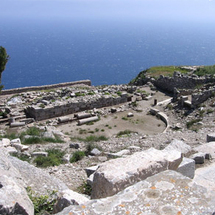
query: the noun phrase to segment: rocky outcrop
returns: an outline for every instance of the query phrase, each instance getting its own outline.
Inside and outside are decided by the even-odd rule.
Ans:
[[[14,167],[9,158],[9,156],[4,149],[5,148],[0,148],[0,214],[7,215],[7,214],[14,215],[20,214],[25,215],[33,215],[34,213],[34,207],[25,190],[26,184],[24,180],[22,180],[22,177],[19,171]]]
[[[208,191],[204,188],[192,182],[192,180],[174,171],[167,170],[150,177],[143,181],[139,182],[134,185],[127,188],[114,196],[97,200],[92,200],[85,204],[78,206],[70,206],[57,215],[71,214],[76,215],[86,214],[89,215],[105,215],[110,214],[114,215],[123,214],[130,214],[165,215],[193,215],[208,214],[212,215],[215,211],[215,206],[214,193]]]
[[[98,169],[94,174],[92,189],[92,193],[91,197],[94,199],[98,198],[102,198],[113,195],[124,189],[129,186],[139,181],[146,179],[146,178],[165,170],[170,169],[176,170],[181,162],[182,160],[182,156],[180,152],[172,150],[171,151],[165,150],[167,151],[162,151],[151,148],[151,149],[141,152],[134,153],[134,154],[125,158],[120,158],[108,161],[100,165]]]

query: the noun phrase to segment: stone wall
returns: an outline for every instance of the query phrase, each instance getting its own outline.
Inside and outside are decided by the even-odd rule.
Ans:
[[[163,76],[161,75],[158,79],[153,81],[153,84],[157,87],[164,90],[171,92],[174,92],[174,88],[183,89],[193,89],[200,85],[209,83],[214,82],[215,82],[215,78],[211,76],[197,77],[199,76],[190,76],[184,75],[178,72],[174,72],[174,73],[173,77],[169,77]]]
[[[89,80],[82,80],[80,81],[68,82],[56,84],[51,85],[35,86],[19,88],[16,88],[8,90],[2,90],[1,94],[0,95],[5,95],[21,93],[31,91],[43,90],[47,90],[55,88],[66,87],[70,86],[83,84],[86,85],[91,86],[91,81]]]
[[[47,119],[66,115],[71,114],[82,111],[89,110],[96,108],[108,107],[109,106],[116,105],[127,102],[129,97],[127,93],[122,93],[122,95],[120,96],[105,95],[92,97],[88,98],[81,98],[78,100],[71,100],[58,105],[52,105],[46,106],[43,108],[36,106],[30,106],[25,109],[26,116],[29,117],[33,118],[36,120],[43,120]]]
[[[215,88],[214,88],[207,90],[192,94],[192,104],[194,107],[202,103],[208,99],[209,98],[215,95]]]

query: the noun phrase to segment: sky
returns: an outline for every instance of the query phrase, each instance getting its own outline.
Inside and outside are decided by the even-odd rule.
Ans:
[[[168,20],[180,20],[194,22],[192,21],[201,22],[215,22],[215,0],[0,0],[0,7],[5,9],[1,10],[0,18],[5,20],[10,19],[49,19],[51,20],[56,19],[74,19],[76,18],[81,19],[92,20],[115,19],[127,21],[129,19],[143,19],[161,20],[159,19]]]

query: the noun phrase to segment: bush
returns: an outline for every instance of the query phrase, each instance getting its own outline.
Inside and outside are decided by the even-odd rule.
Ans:
[[[128,135],[132,133],[132,131],[128,130],[123,130],[125,131],[121,131],[117,133],[117,137],[121,137],[123,135]]]
[[[76,162],[80,160],[85,156],[85,152],[83,151],[77,151],[75,152],[74,152],[72,157],[70,159],[70,163],[72,163]]]
[[[53,210],[54,205],[56,202],[57,197],[56,194],[57,191],[48,191],[49,195],[40,195],[40,196],[34,192],[31,188],[32,187],[27,187],[26,190],[30,199],[32,202],[34,206],[34,214],[36,215],[43,214],[47,214],[48,211],[48,214],[52,212]]]
[[[92,191],[92,187],[88,184],[86,184],[88,183],[84,181],[77,189],[78,192],[82,194],[84,194],[90,196]]]
[[[49,149],[51,150],[47,150],[48,154],[48,156],[47,157],[43,156],[39,156],[36,158],[35,158],[34,162],[35,162],[37,167],[44,167],[55,166],[59,166],[62,162],[63,164],[62,159],[65,153],[58,149]]]

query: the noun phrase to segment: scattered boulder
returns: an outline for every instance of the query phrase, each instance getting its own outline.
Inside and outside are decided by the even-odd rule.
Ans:
[[[56,204],[54,206],[53,212],[56,213],[61,212],[64,208],[69,206],[72,205],[78,205],[87,203],[89,200],[88,198],[82,195],[71,190],[67,189],[62,192],[60,197],[57,200]]]
[[[135,115],[131,112],[129,112],[128,114],[127,112],[127,117],[133,117]]]
[[[130,150],[126,149],[120,151],[119,152],[113,153],[109,153],[106,155],[110,158],[113,158],[125,156],[130,154]]]
[[[199,152],[200,153],[196,153],[190,156],[190,158],[194,160],[195,162],[195,164],[204,164],[205,160],[205,153]]]
[[[213,158],[215,158],[215,142],[208,142],[210,143],[206,143],[201,145],[194,148],[194,150],[198,152],[202,152],[206,154],[211,154],[209,155]]]
[[[70,145],[70,148],[79,149],[80,148],[79,144],[75,143],[70,143],[69,147]]]
[[[181,162],[182,160],[182,156],[180,152],[174,150],[170,151],[163,151],[157,150],[153,148],[149,148],[151,149],[141,152],[137,152],[132,155],[122,158],[113,159],[101,164],[96,172],[95,171],[92,189],[92,194],[91,196],[93,199],[98,198],[102,198],[113,195],[124,189],[129,186],[137,182],[145,179],[155,174],[168,169],[172,169],[176,170]]]
[[[0,142],[3,147],[7,147],[10,146],[10,140],[7,138],[3,138]]]
[[[210,142],[215,141],[215,133],[209,133],[211,134],[207,134],[207,142]]]
[[[191,159],[184,157],[182,161],[177,170],[177,172],[179,172],[185,176],[189,177],[189,178],[193,179],[195,174],[195,161],[192,159]]]
[[[173,139],[169,145],[164,149],[167,150],[176,150],[182,153],[185,157],[189,155],[190,154],[192,150],[191,146],[188,145],[183,141],[175,139]]]
[[[90,155],[95,156],[97,156],[101,154],[102,153],[99,149],[95,148],[94,148],[90,151]]]

